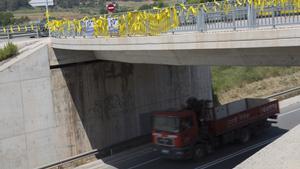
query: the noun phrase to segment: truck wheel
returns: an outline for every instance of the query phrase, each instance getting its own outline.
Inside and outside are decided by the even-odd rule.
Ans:
[[[198,161],[202,160],[202,159],[205,155],[205,151],[203,147],[201,146],[195,148],[197,149],[194,151],[193,159],[196,161]]]
[[[249,141],[250,139],[251,134],[250,133],[249,129],[243,129],[242,131],[241,129],[239,140],[241,143],[245,143]]]

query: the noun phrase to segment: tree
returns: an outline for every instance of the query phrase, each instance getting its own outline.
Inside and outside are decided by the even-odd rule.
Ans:
[[[80,0],[57,0],[56,3],[57,5],[63,8],[71,8],[77,6],[79,6],[80,2]]]
[[[0,25],[2,26],[6,26],[14,23],[14,19],[15,21],[13,13],[9,12],[0,12]]]
[[[0,0],[0,11],[5,11],[6,9],[7,3],[6,5],[6,0]]]
[[[29,0],[0,0],[0,10],[2,11],[11,10],[15,10],[21,7],[24,7],[29,6],[28,3]]]
[[[7,3],[7,9],[11,11],[14,10],[18,9],[19,5],[19,4],[18,0],[8,0]]]

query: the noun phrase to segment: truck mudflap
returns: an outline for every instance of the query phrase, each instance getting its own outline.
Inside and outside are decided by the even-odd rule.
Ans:
[[[189,159],[193,157],[193,151],[192,147],[177,148],[164,146],[158,145],[154,145],[154,151],[155,151],[159,152],[162,156],[162,157],[170,159]]]

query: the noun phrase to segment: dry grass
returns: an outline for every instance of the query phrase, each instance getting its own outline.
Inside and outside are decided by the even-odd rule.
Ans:
[[[298,87],[300,84],[300,72],[297,72],[292,74],[288,75],[281,76],[268,78],[263,80],[247,84],[241,87],[236,87],[232,89],[222,93],[219,93],[219,100],[222,104],[226,103],[243,98],[250,97],[261,97],[266,96],[286,90],[291,88]]]
[[[146,0],[144,1],[139,2],[133,1],[119,1],[120,6],[124,6],[125,7],[137,9],[141,6],[145,4],[151,4],[154,2],[151,0]],[[174,3],[174,0],[164,0],[163,2],[167,4],[170,4]]]

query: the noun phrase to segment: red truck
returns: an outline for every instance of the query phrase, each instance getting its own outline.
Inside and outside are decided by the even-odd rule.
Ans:
[[[279,112],[279,105],[277,100],[248,98],[226,104],[221,106],[215,107],[212,106],[212,102],[207,100],[198,100],[195,98],[188,99],[186,108],[178,111],[174,111],[154,112],[153,117],[152,142],[154,143],[155,149],[167,158],[178,159],[185,159],[194,158],[195,160],[199,160],[205,155],[213,152],[213,150],[222,145],[237,141],[244,143],[248,141],[252,135],[256,134],[272,124],[272,119],[277,119],[277,115]]]

